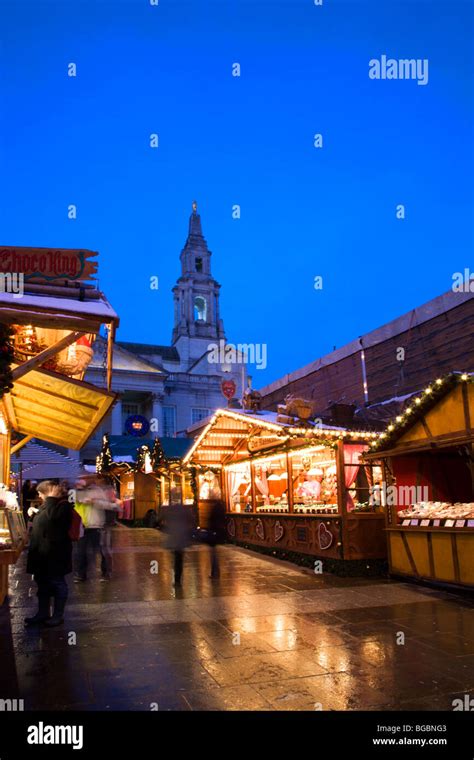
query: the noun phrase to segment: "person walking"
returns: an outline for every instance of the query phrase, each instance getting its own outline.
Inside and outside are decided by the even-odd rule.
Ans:
[[[101,582],[105,582],[110,580],[112,576],[113,566],[113,529],[117,522],[117,517],[122,511],[122,502],[117,497],[114,489],[111,484],[105,481],[100,484],[105,509],[104,514],[104,524],[101,530],[101,541],[100,545],[101,557]]]
[[[192,530],[190,510],[181,503],[172,503],[165,511],[165,524],[168,535],[168,548],[173,552],[174,560],[174,585],[177,586],[181,585],[184,560],[184,552],[191,540],[191,534]]]
[[[225,534],[225,504],[220,500],[216,500],[211,505],[208,521],[208,529],[210,534],[209,543],[211,551],[211,571],[210,578],[215,579],[219,578],[220,574],[219,562],[217,546],[224,542]]]
[[[95,564],[97,554],[101,554],[101,580],[109,580],[111,570],[108,553],[104,552],[103,537],[106,521],[106,511],[119,509],[117,505],[106,495],[95,478],[89,479],[81,478],[76,485],[76,510],[81,516],[84,527],[84,534],[78,543],[76,562],[76,570],[74,583],[86,582],[89,563],[89,555],[91,555]]]
[[[50,628],[64,623],[64,611],[68,596],[68,588],[65,576],[72,571],[72,544],[69,533],[73,508],[60,486],[52,481],[43,481],[36,488],[42,502],[41,506],[33,520],[27,559],[26,572],[32,575],[37,585],[38,609],[35,615],[25,618],[25,625],[44,624]],[[54,600],[53,616],[50,616],[50,600],[52,596]]]

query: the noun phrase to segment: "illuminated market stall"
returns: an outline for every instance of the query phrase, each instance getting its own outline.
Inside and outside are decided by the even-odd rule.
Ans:
[[[102,475],[106,475],[114,481],[123,506],[122,519],[130,521],[143,520],[152,510],[158,517],[161,508],[173,502],[195,507],[195,498],[193,487],[193,469],[181,467],[181,461],[192,443],[191,439],[166,437],[151,439],[121,435],[104,435],[101,451],[97,458],[97,472]]]
[[[209,511],[216,500],[225,499],[227,515],[227,535],[229,540],[287,557],[295,555],[326,560],[325,568],[341,572],[366,568],[366,560],[382,560],[386,557],[385,524],[379,494],[382,475],[379,463],[360,465],[360,458],[378,434],[304,422],[297,424],[277,422],[275,412],[241,411],[226,409],[217,411],[198,436],[182,463],[196,467],[199,492],[199,523],[206,528]]]
[[[116,396],[111,390],[112,366],[112,345],[119,318],[103,295],[89,281],[97,270],[97,263],[91,261],[94,252],[64,249],[59,250],[20,248],[1,248],[0,265],[4,273],[7,268],[13,282],[0,295],[0,461],[3,485],[10,487],[10,457],[34,438],[74,450],[81,449],[108,412]],[[7,591],[8,565],[16,561],[23,547],[25,537],[19,528],[15,530],[8,505],[0,499],[2,515],[0,530],[1,603]],[[108,333],[107,360],[104,364],[104,389],[84,382],[84,375],[93,353],[92,347],[95,337],[104,325]],[[12,446],[12,432],[17,442]]]
[[[395,419],[372,447],[372,452],[364,457],[365,462],[383,459],[389,560],[391,574],[432,582],[452,584],[474,588],[474,376],[466,373],[453,372],[446,377],[437,379],[415,398],[399,417]]]

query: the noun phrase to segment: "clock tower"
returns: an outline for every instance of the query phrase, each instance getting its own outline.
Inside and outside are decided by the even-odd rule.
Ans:
[[[224,327],[219,312],[219,297],[220,285],[211,275],[211,253],[202,232],[201,218],[197,211],[197,204],[194,200],[189,221],[188,236],[180,255],[181,275],[173,289],[174,299],[174,326],[172,336],[172,345],[176,347],[183,360],[199,359],[208,349],[208,345],[225,339]]]

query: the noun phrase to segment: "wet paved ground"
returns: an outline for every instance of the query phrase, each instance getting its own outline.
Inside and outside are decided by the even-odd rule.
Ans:
[[[374,579],[341,579],[330,575],[316,576],[310,571],[231,546],[220,547],[221,579],[210,580],[208,549],[197,545],[187,551],[182,588],[175,591],[172,584],[171,560],[160,533],[151,530],[118,528],[115,532],[114,579],[105,585],[96,576],[83,585],[72,585],[65,625],[59,629],[24,629],[23,618],[35,606],[34,585],[20,562],[11,575],[11,598],[1,609],[2,670],[0,697],[16,696],[25,700],[25,709],[144,710],[452,710],[452,700],[474,692],[474,603],[457,596],[397,582]]]

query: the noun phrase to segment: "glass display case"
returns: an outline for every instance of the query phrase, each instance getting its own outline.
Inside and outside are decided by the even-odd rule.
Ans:
[[[444,527],[453,528],[474,527],[474,502],[462,502],[454,503],[426,501],[416,503],[404,509],[397,511],[398,524],[414,527]]]
[[[220,480],[218,474],[217,474],[211,470],[205,470],[199,477],[199,498],[205,500],[213,500],[221,498]]]
[[[292,480],[294,512],[301,514],[338,514],[337,487],[337,475],[336,452],[334,448],[329,446],[319,446],[300,453],[296,452],[290,454],[292,466]]]
[[[27,533],[25,522],[23,515],[20,511],[13,509],[8,509],[8,507],[0,508],[0,550],[11,549],[17,549],[26,541]]]
[[[13,544],[9,522],[7,518],[7,514],[8,510],[4,509],[0,509],[0,550],[11,549],[13,548]]]
[[[14,510],[7,508],[0,508],[0,551],[5,550],[17,549],[26,541],[27,535],[27,531],[23,515],[20,511]]]
[[[262,513],[284,513],[289,511],[288,494],[288,475],[286,463],[286,456],[282,455],[265,460],[255,462],[254,469],[256,511]]]
[[[249,462],[237,463],[226,468],[227,489],[230,511],[235,512],[252,512],[251,479],[250,466]]]

